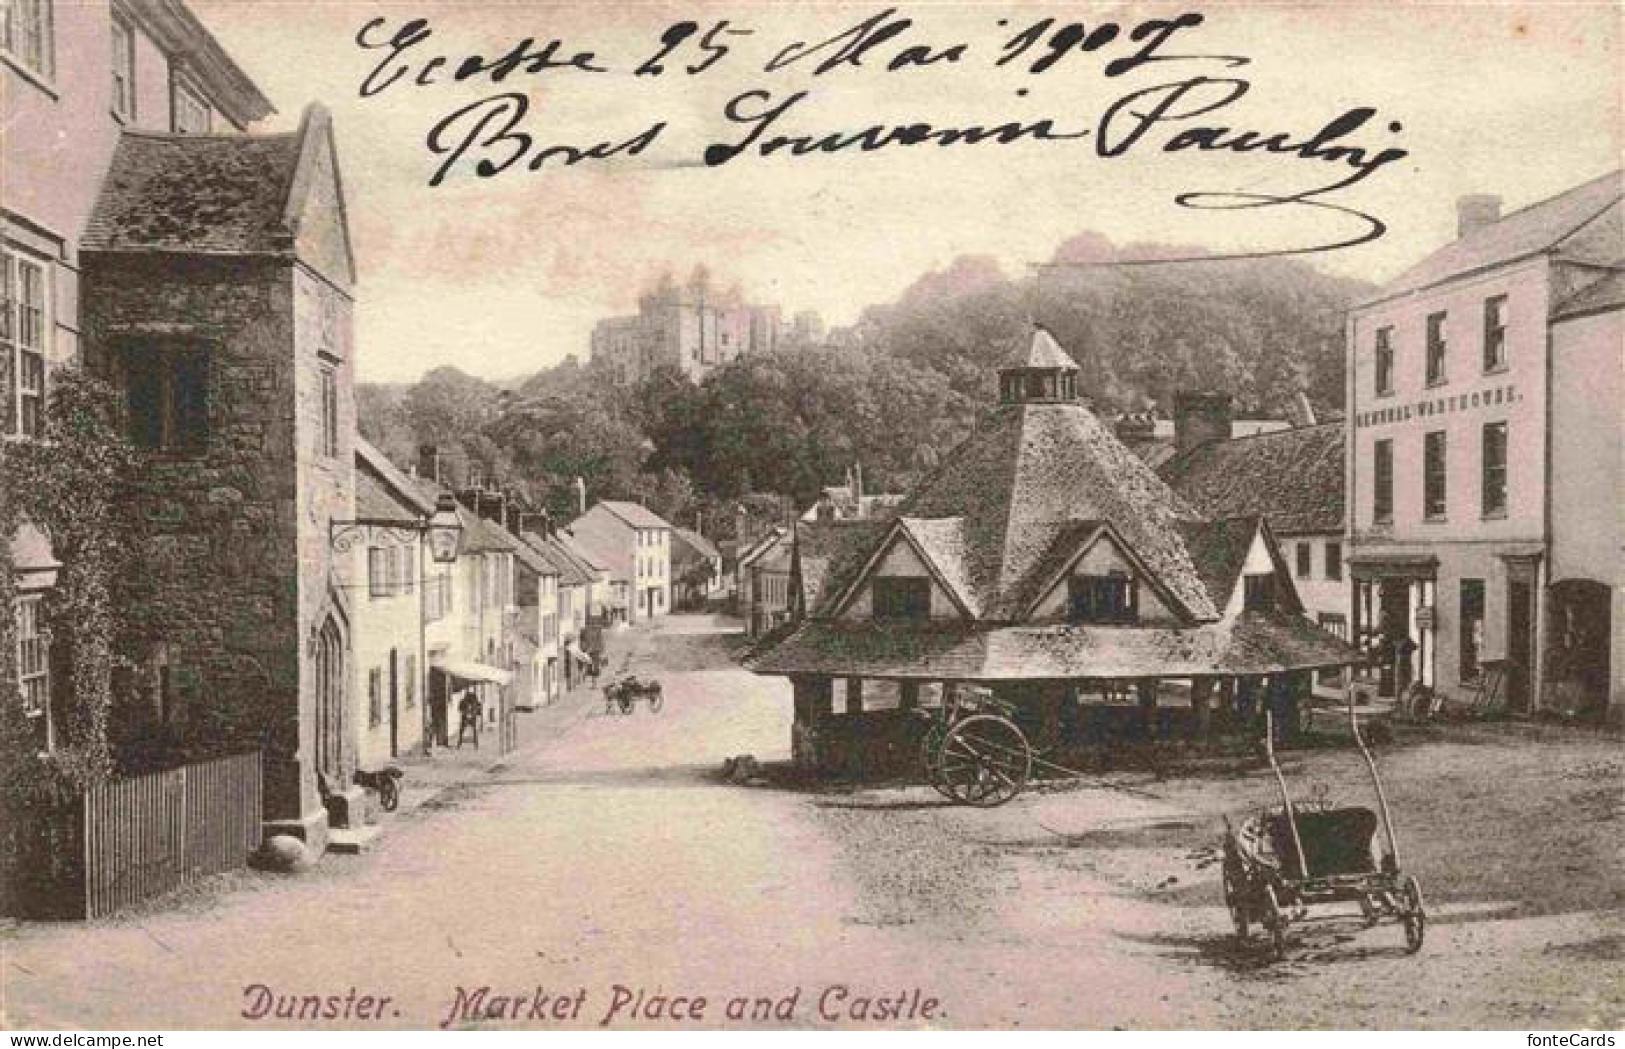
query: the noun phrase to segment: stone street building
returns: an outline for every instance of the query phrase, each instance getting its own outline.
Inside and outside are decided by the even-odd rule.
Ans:
[[[1348,504],[1353,636],[1385,665],[1384,690],[1401,692],[1414,682],[1461,702],[1503,703],[1515,713],[1545,711],[1598,718],[1625,705],[1625,477],[1622,472],[1621,268],[1625,261],[1621,176],[1617,171],[1503,217],[1497,198],[1473,196],[1460,201],[1458,238],[1422,260],[1351,311],[1348,323]]]
[[[80,317],[85,360],[124,391],[129,435],[142,454],[144,483],[129,508],[151,532],[151,571],[124,611],[152,657],[166,660],[179,709],[209,738],[264,746],[264,809],[269,831],[295,834],[320,853],[327,829],[323,788],[342,789],[355,770],[354,736],[346,726],[354,611],[330,546],[330,523],[355,518],[352,305],[354,270],[332,130],[324,109],[311,107],[296,132],[273,135],[195,135],[126,131],[121,137],[80,245]]]

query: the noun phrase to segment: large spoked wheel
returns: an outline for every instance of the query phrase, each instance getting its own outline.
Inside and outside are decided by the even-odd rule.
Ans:
[[[1246,906],[1245,887],[1245,876],[1240,867],[1239,862],[1227,858],[1222,869],[1223,890],[1225,902],[1231,916],[1238,940],[1245,941],[1249,938],[1249,914]]]
[[[938,768],[944,791],[955,802],[978,807],[994,807],[1008,802],[1020,793],[1031,774],[1031,749],[1025,736],[1015,724],[1001,716],[982,714],[962,719],[947,732],[940,750]]]
[[[1401,885],[1401,902],[1402,908],[1401,919],[1405,933],[1407,952],[1413,954],[1420,950],[1424,941],[1426,924],[1425,907],[1419,884],[1414,876],[1406,874]]]
[[[1273,959],[1279,961],[1284,958],[1286,945],[1285,936],[1287,917],[1272,886],[1265,885],[1265,913],[1263,917],[1263,924],[1270,937],[1270,946]]]
[[[651,713],[656,713],[660,711],[663,705],[663,690],[657,685],[649,696],[649,709]]]

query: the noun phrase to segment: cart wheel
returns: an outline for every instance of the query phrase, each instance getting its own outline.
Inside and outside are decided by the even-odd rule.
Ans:
[[[1426,924],[1425,907],[1419,884],[1414,876],[1406,875],[1401,882],[1402,910],[1401,918],[1406,938],[1407,953],[1416,953],[1423,945]]]
[[[1031,773],[1031,751],[1027,739],[1015,724],[1000,716],[983,714],[963,719],[949,730],[940,749],[939,768],[946,791],[954,801],[978,807],[994,807],[1009,801],[1023,789]]]
[[[1224,864],[1222,874],[1224,899],[1231,916],[1238,940],[1245,941],[1249,938],[1249,916],[1245,900],[1245,877],[1237,862],[1227,859]]]
[[[939,771],[940,748],[945,734],[943,727],[938,721],[932,721],[926,725],[919,743],[919,757],[920,767],[925,779],[942,793],[943,787]]]
[[[663,705],[663,693],[661,689],[656,688],[649,698],[649,708],[651,713],[655,713],[660,711]]]
[[[1273,886],[1265,885],[1266,909],[1263,919],[1263,924],[1270,937],[1270,943],[1273,959],[1277,961],[1283,960],[1285,956],[1285,933],[1287,922],[1287,917],[1280,904]]]

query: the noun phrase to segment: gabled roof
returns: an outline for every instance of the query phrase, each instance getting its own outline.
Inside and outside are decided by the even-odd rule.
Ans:
[[[673,529],[674,557],[679,546],[685,546],[690,549],[701,558],[710,559],[717,559],[722,556],[716,546],[708,539],[699,533],[689,529],[677,527]]]
[[[434,513],[436,500],[429,496],[422,485],[399,469],[380,451],[363,438],[356,436],[355,448],[357,514],[364,517],[411,519]]]
[[[1063,351],[1048,331],[1041,327],[1036,327],[1030,341],[1016,350],[1002,366],[1002,370],[1021,369],[1056,369],[1075,372],[1080,370],[1072,357]]]
[[[1442,247],[1386,285],[1360,305],[1370,305],[1404,293],[1416,291],[1448,279],[1545,252],[1565,253],[1570,249],[1587,257],[1594,252],[1580,240],[1582,232],[1612,208],[1616,217],[1625,188],[1618,170],[1512,213]],[[1616,235],[1611,257],[1601,257],[1594,260],[1605,263],[1617,262],[1618,248]]]
[[[561,536],[566,537],[573,547],[594,564],[607,571],[613,580],[629,581],[635,578],[634,549],[619,525],[589,511],[562,531]]]
[[[561,586],[589,586],[592,581],[592,572],[558,543],[544,538],[536,533],[526,531],[520,537],[525,544],[550,563],[558,571]]]
[[[513,553],[519,549],[520,543],[502,527],[459,506],[459,516],[464,524],[462,552],[472,554],[499,552]]]
[[[514,544],[513,552],[517,563],[526,569],[540,576],[561,576],[562,572],[551,560],[545,557],[536,549],[526,542],[520,541]]]
[[[1341,532],[1344,524],[1345,498],[1345,424],[1329,423],[1202,444],[1166,461],[1157,471],[1164,481],[1198,510],[1218,519],[1258,514],[1267,517],[1276,533]]]
[[[776,547],[780,543],[785,541],[789,534],[788,530],[782,527],[777,527],[757,539],[743,550],[740,554],[738,567],[742,569],[749,567]]]
[[[1014,620],[1024,614],[1038,574],[1057,556],[1058,535],[1084,522],[1108,522],[1169,596],[1176,612],[1196,620],[1216,619],[1220,611],[1213,605],[1177,530],[1178,522],[1200,519],[1200,515],[1174,493],[1090,411],[1078,403],[1025,403],[1000,406],[980,429],[955,450],[899,511],[902,518],[958,522],[934,525],[933,561],[941,575],[962,581],[967,604],[983,620]]]
[[[1180,527],[1193,560],[1215,606],[1223,609],[1231,599],[1248,555],[1260,528],[1260,517],[1248,516],[1222,520],[1182,523]]]
[[[553,541],[561,550],[592,576],[609,570],[609,566],[581,544],[565,528],[558,531]]]
[[[615,516],[631,527],[642,529],[673,529],[672,525],[640,504],[622,501],[610,501],[604,500],[596,504]]]
[[[1552,320],[1563,320],[1619,308],[1625,304],[1625,271],[1617,269],[1602,278],[1584,286],[1556,304],[1552,312]]]
[[[293,232],[281,226],[301,149],[298,133],[263,135],[186,135],[127,130],[120,136],[109,170],[80,244],[83,251],[163,250],[224,254],[271,254],[291,251]]]
[[[799,523],[795,530],[794,558],[800,577],[800,590],[805,609],[816,612],[824,609],[826,602],[841,594],[862,568],[875,544],[891,525],[885,522],[849,519],[826,522]]]
[[[130,130],[122,132],[79,247],[88,253],[163,252],[215,255],[312,255],[311,263],[345,285],[354,280],[354,266],[330,117],[323,106],[308,106],[297,132],[274,134],[169,134]],[[307,209],[317,185],[326,182],[332,189],[332,214],[316,213],[336,227],[331,237],[320,231],[301,241]]]

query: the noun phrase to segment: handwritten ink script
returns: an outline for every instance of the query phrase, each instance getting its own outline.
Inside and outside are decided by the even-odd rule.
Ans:
[[[491,179],[590,162],[623,162],[660,150],[678,151],[678,166],[717,168],[755,158],[815,159],[821,155],[914,149],[997,148],[1024,141],[1089,149],[1100,161],[1136,155],[1257,154],[1318,171],[1308,188],[1283,191],[1195,189],[1177,194],[1174,202],[1187,209],[1227,211],[1295,207],[1335,214],[1340,232],[1319,243],[1246,253],[1245,257],[1330,251],[1374,241],[1387,230],[1381,219],[1333,198],[1409,154],[1396,141],[1404,126],[1367,105],[1332,111],[1316,127],[1280,128],[1247,113],[1245,101],[1254,83],[1236,72],[1253,65],[1245,55],[1203,53],[1204,14],[1193,11],[1131,23],[990,18],[987,40],[942,40],[897,8],[887,8],[817,39],[774,42],[765,31],[726,19],[676,21],[648,42],[647,52],[625,61],[556,40],[521,39],[498,54],[447,54],[437,50],[434,26],[426,18],[374,18],[360,27],[354,40],[370,65],[358,88],[363,99],[469,83],[492,92],[448,111],[428,130],[423,143],[434,162],[429,187],[460,177]],[[862,77],[901,77],[923,68],[955,70],[983,85],[1014,81],[1014,93],[1024,99],[1047,74],[1085,62],[1114,97],[1091,116],[1070,103],[1056,115],[955,125],[917,119],[831,129],[818,127],[819,85]],[[624,90],[629,81],[693,79],[723,68],[763,78],[723,103],[718,122],[728,140],[688,144],[674,141],[668,120],[657,120],[628,134],[622,129],[591,145],[545,143],[529,88],[543,78],[569,77],[598,82],[600,91]],[[792,75],[814,86],[789,91],[781,82]]]

